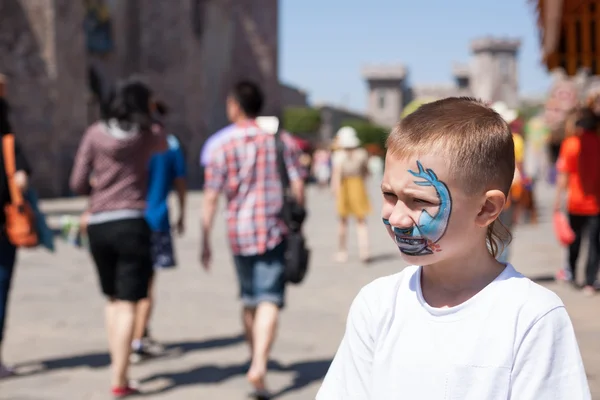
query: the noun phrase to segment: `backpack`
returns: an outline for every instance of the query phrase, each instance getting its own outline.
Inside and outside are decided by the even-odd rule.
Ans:
[[[11,199],[11,203],[7,204],[4,209],[6,220],[5,225],[5,229],[9,242],[18,247],[34,247],[38,245],[38,238],[36,230],[35,219],[33,211],[30,205],[24,198],[23,194],[16,184],[15,179],[16,167],[15,142],[13,134],[5,134],[2,139],[4,165],[7,178],[7,184]]]

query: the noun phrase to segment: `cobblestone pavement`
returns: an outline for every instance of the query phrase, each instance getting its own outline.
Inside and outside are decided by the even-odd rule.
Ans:
[[[5,346],[5,361],[15,364],[22,375],[0,383],[0,399],[21,400],[51,400],[107,399],[109,382],[108,359],[103,321],[103,305],[90,259],[85,252],[60,242],[54,255],[42,250],[21,252],[11,298],[9,322]],[[199,267],[198,258],[200,194],[192,194],[187,233],[176,242],[180,264],[180,268],[160,273],[158,278],[157,305],[152,326],[153,335],[168,346],[166,356],[133,367],[133,378],[140,380],[148,399],[243,399],[249,390],[244,376],[248,355],[241,333],[235,276],[225,240],[222,217],[217,220],[214,241],[216,261],[214,270],[207,274]],[[289,289],[287,307],[283,315],[278,340],[274,349],[270,385],[280,399],[312,399],[316,393],[341,337],[349,304],[360,287],[377,277],[395,272],[403,267],[396,250],[387,237],[378,216],[379,200],[376,186],[373,182],[374,212],[370,222],[374,262],[366,267],[358,263],[355,238],[351,237],[351,260],[346,266],[331,262],[335,243],[334,205],[328,193],[312,189],[309,194],[310,214],[307,230],[314,256],[312,268],[305,284]],[[577,291],[554,283],[551,278],[565,256],[554,240],[547,210],[551,191],[541,188],[542,220],[538,226],[522,226],[516,231],[512,259],[518,269],[555,291],[563,298],[573,319],[595,397],[600,398],[600,320],[597,316],[600,297],[587,298]],[[43,207],[54,221],[56,215],[81,211],[85,203],[82,199],[47,201]]]

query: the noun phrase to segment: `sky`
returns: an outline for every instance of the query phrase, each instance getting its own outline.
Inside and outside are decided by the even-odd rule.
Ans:
[[[520,91],[522,95],[543,95],[550,85],[550,78],[542,64],[534,6],[527,0],[293,0],[280,0],[280,77],[282,82],[307,90],[311,103],[327,102],[357,110],[365,110],[367,87],[360,74],[361,67],[368,64],[404,64],[409,70],[409,79],[412,84],[452,84],[452,66],[456,63],[467,63],[470,59],[470,43],[472,39],[489,36],[521,39],[521,47],[518,57]]]

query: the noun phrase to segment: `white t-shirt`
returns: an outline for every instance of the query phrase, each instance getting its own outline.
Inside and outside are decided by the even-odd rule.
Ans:
[[[378,279],[364,287],[356,297],[349,312],[345,335],[317,396],[316,400],[551,400],[587,400],[591,398],[582,360],[571,322],[563,304],[557,295],[526,278],[509,265],[492,283],[463,304],[450,308],[432,308],[423,299],[420,283],[421,267],[409,267],[397,274]]]

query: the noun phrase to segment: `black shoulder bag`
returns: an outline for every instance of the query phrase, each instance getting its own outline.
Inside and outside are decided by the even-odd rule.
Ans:
[[[310,249],[307,248],[306,241],[301,229],[307,213],[304,207],[298,203],[290,192],[290,182],[284,157],[285,145],[282,140],[280,130],[275,135],[275,140],[277,153],[277,167],[282,187],[283,199],[282,207],[280,217],[287,227],[287,233],[284,239],[285,247],[285,281],[295,284],[301,283],[307,274],[310,255]]]

